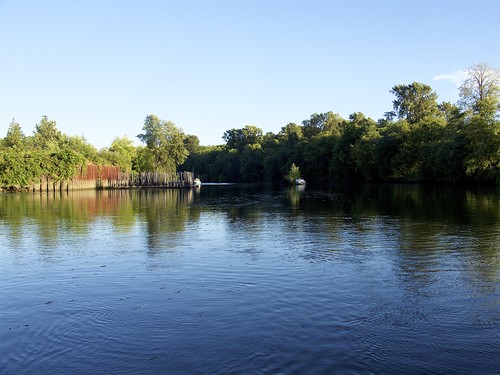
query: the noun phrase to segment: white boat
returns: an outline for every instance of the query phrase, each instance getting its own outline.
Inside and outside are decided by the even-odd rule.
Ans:
[[[295,185],[305,185],[306,183],[306,181],[304,179],[300,178],[295,180]]]
[[[199,178],[195,178],[193,182],[193,186],[197,187],[201,186],[201,180]]]

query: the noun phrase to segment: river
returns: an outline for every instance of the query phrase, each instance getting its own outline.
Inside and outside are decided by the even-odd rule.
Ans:
[[[0,194],[0,374],[425,374],[494,374],[500,372],[500,193],[498,189],[413,185],[345,185],[322,190],[305,187],[275,190],[259,185],[203,185],[200,189],[77,191],[66,193]]]

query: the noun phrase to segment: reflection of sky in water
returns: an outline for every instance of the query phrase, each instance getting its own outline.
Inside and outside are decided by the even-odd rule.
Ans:
[[[99,368],[107,372],[185,373],[208,372],[324,373],[334,368],[340,372],[367,373],[477,371],[490,374],[496,363],[493,354],[499,346],[498,301],[497,295],[500,224],[497,196],[459,195],[430,205],[418,189],[323,191],[271,191],[203,186],[197,194],[135,191],[104,194],[74,194],[62,199],[37,201],[35,196],[2,197],[0,220],[0,336],[0,369],[10,373],[21,369],[37,374],[54,367],[68,373]]]

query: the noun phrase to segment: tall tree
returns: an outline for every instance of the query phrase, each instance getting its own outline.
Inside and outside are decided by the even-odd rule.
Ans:
[[[291,144],[295,144],[296,143],[301,139],[303,138],[302,127],[294,123],[288,123],[286,126],[282,127],[280,132],[278,133],[277,137],[280,142],[287,142]]]
[[[500,71],[486,64],[481,63],[473,66],[466,70],[467,77],[459,89],[460,97],[459,104],[466,114],[461,132],[465,151],[463,162],[467,176],[477,180],[495,180],[500,183]]]
[[[306,138],[310,138],[322,133],[334,134],[339,135],[341,131],[340,126],[344,121],[340,115],[331,111],[324,113],[315,113],[311,115],[310,119],[302,121],[303,130],[303,134]]]
[[[150,151],[153,157],[153,166],[155,170],[162,171],[175,172],[178,165],[182,164],[189,154],[184,144],[184,140],[185,136],[182,130],[176,126],[173,122],[162,120],[152,113],[145,118],[144,125],[142,129],[144,132],[137,136],[146,146]]]
[[[113,164],[117,166],[124,171],[132,171],[132,163],[136,156],[137,152],[132,140],[125,136],[123,137],[116,137],[113,141],[111,145],[108,150],[108,157]]]
[[[474,114],[481,114],[488,117],[493,117],[497,115],[500,109],[500,70],[493,68],[486,64],[480,63],[465,70],[467,77],[459,88],[460,98],[459,103],[463,109],[471,111]]]
[[[465,146],[466,154],[464,160],[464,165],[466,169],[466,174],[471,177],[478,180],[496,180],[497,183],[500,183],[500,120],[489,120],[479,115],[474,115],[468,124],[464,128],[463,132],[465,140]]]
[[[42,120],[35,126],[34,137],[34,143],[35,147],[47,151],[56,152],[60,147],[61,143],[63,139],[63,135],[57,128],[56,122],[53,120],[49,120],[47,116],[43,116]]]
[[[200,142],[199,138],[195,135],[187,135],[184,139],[184,144],[190,155],[198,152],[200,146]]]
[[[240,129],[235,129],[235,128],[225,131],[223,135],[223,139],[229,149],[233,149],[241,151],[248,145],[252,145],[257,144],[261,145],[263,142],[263,133],[262,129],[252,125],[247,125]]]
[[[20,148],[22,147],[26,137],[25,136],[20,126],[13,118],[10,124],[5,138],[4,139],[4,144],[5,146],[10,148],[15,147]]]
[[[422,83],[413,82],[412,84],[406,85],[401,84],[394,86],[390,92],[396,96],[396,98],[393,102],[393,112],[388,113],[389,117],[397,116],[398,118],[407,120],[410,125],[416,123],[427,117],[438,117],[440,113],[437,102],[437,95],[430,86]]]

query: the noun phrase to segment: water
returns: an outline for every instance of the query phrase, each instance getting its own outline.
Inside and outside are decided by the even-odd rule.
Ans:
[[[500,291],[500,193],[496,190],[470,190],[447,187],[404,186],[350,186],[324,190],[302,189],[269,190],[262,186],[214,185],[195,190],[89,191],[58,194],[0,195],[0,374],[384,374],[388,373],[423,374],[500,374]]]

